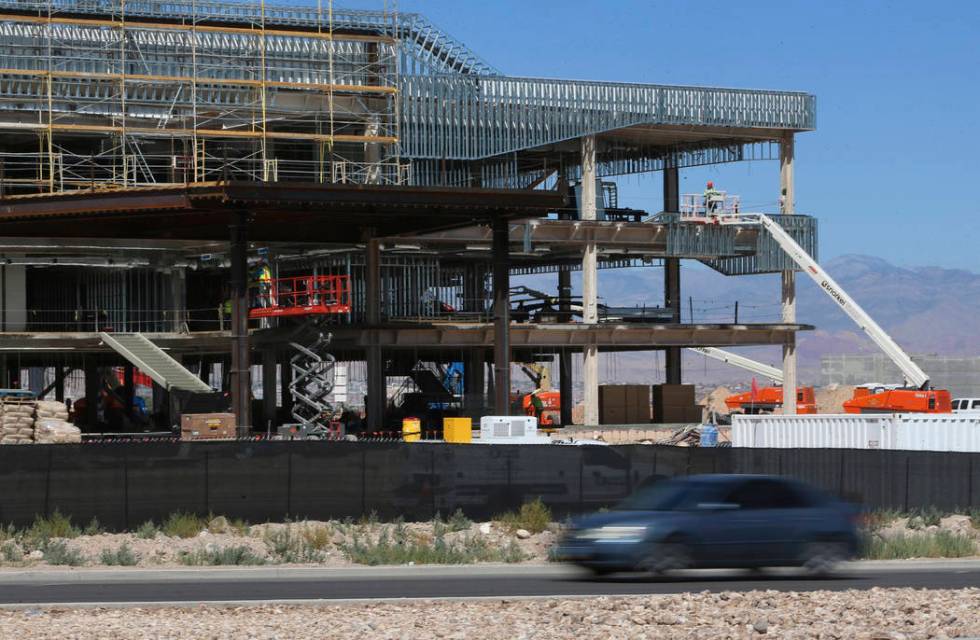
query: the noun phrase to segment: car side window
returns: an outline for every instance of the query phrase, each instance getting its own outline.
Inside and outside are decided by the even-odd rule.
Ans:
[[[758,479],[744,482],[730,493],[725,502],[738,505],[742,509],[785,509],[800,508],[808,506],[807,501],[800,493],[786,483],[768,479]]]

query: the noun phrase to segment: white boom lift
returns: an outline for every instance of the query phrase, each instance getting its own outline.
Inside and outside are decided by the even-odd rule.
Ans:
[[[688,351],[694,352],[708,357],[746,370],[769,379],[776,385],[781,385],[783,381],[783,375],[781,370],[777,368],[734,353],[713,347],[690,347]]]
[[[736,224],[757,223],[763,226],[791,259],[829,296],[835,301],[838,305],[895,364],[903,373],[906,385],[922,390],[928,389],[929,377],[895,342],[843,289],[777,222],[763,214],[739,214],[720,221],[723,224]]]

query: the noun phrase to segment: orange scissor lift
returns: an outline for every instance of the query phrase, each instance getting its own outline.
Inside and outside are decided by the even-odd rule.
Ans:
[[[335,417],[334,407],[329,397],[334,387],[334,357],[328,352],[332,334],[324,332],[321,323],[325,316],[350,313],[351,309],[351,285],[349,275],[305,275],[273,279],[266,284],[260,283],[260,288],[254,299],[255,305],[249,312],[249,319],[286,318],[302,318],[310,323],[319,336],[312,344],[289,343],[298,352],[290,358],[291,379],[288,390],[294,400],[291,415],[296,422],[279,427],[278,434],[287,439],[335,439],[343,436],[343,425]]]
[[[306,275],[302,276],[272,279],[266,287],[260,289],[255,298],[257,304],[249,312],[250,319],[337,314],[349,313],[351,309],[351,287],[349,275]]]

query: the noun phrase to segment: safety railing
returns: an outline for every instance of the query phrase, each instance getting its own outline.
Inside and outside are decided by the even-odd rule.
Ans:
[[[351,285],[349,276],[333,275],[304,276],[281,278],[265,282],[259,282],[253,293],[254,303],[249,313],[249,318],[257,318],[336,314],[343,314],[351,312]]]

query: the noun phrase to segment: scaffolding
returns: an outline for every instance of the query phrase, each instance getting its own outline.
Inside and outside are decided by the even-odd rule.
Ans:
[[[399,160],[397,13],[384,11],[379,18],[384,27],[373,33],[335,29],[332,2],[317,4],[314,21],[287,28],[267,20],[265,1],[252,5],[256,11],[232,23],[218,22],[212,5],[185,3],[180,21],[152,17],[171,3],[107,0],[93,3],[52,1],[24,3],[0,2],[0,182],[5,195],[205,182],[220,180],[404,183],[409,173]],[[131,4],[140,12],[131,16]]]

